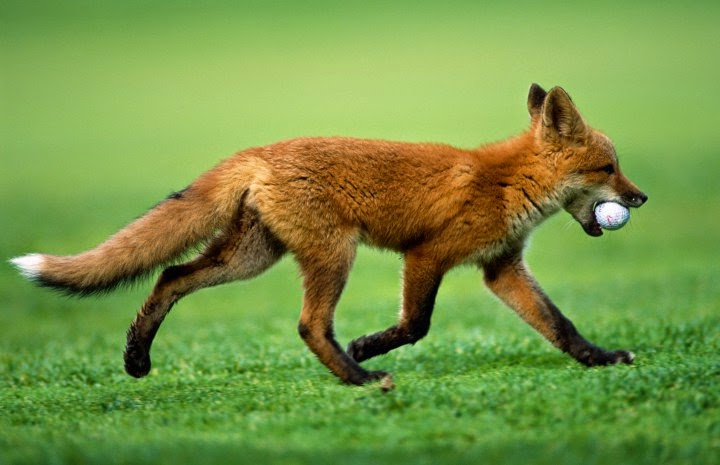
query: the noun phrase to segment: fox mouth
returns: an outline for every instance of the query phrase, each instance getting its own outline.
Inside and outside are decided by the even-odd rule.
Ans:
[[[599,237],[603,235],[603,230],[596,218],[595,211],[595,207],[601,203],[606,202],[615,202],[627,208],[637,208],[643,205],[647,201],[648,197],[643,193],[638,191],[634,191],[618,196],[605,196],[593,199],[590,198],[586,195],[572,198],[564,207],[582,227],[586,234],[592,237]]]
[[[582,222],[581,225],[586,233],[587,234],[593,237],[598,237],[603,235],[603,231],[601,227],[595,217],[594,208],[588,221]]]
[[[602,202],[600,201],[586,203],[583,201],[584,205],[572,205],[572,203],[566,208],[581,226],[586,234],[592,237],[599,237],[603,235],[603,231],[600,225],[596,219],[595,210],[595,206]]]
[[[603,235],[603,230],[596,218],[595,209],[599,204],[611,200],[603,200],[596,202],[589,208],[589,212],[586,213],[586,219],[580,222],[581,225],[586,233],[587,234],[593,237],[598,237]],[[627,199],[623,199],[619,201],[614,201],[627,208],[636,208],[642,205],[647,199],[644,193],[639,195],[633,195]]]

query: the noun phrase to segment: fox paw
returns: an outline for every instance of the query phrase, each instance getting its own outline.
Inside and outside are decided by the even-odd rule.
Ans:
[[[368,384],[374,382],[379,381],[380,385],[381,392],[388,392],[394,389],[395,386],[393,382],[393,378],[391,374],[383,371],[370,371],[365,379],[361,384]]]
[[[149,352],[136,345],[128,344],[124,353],[124,363],[125,371],[131,376],[138,378],[144,377],[150,372],[151,366],[151,360],[149,354]]]
[[[346,350],[347,354],[354,360],[359,363],[369,358],[364,355],[362,347],[363,345],[362,343],[363,337],[354,340],[350,342]]]
[[[621,351],[617,351],[611,352],[612,358],[611,364],[632,364],[636,355],[632,352],[619,350]]]
[[[607,351],[600,349],[586,352],[577,360],[589,367],[596,366],[603,366],[617,364],[632,364],[635,356],[632,352],[620,350],[614,351]]]
[[[379,381],[381,382],[381,389],[384,391],[390,391],[394,386],[392,382],[392,375],[384,371],[368,371],[360,369],[363,370],[348,376],[343,376],[342,378],[345,383],[360,386]]]

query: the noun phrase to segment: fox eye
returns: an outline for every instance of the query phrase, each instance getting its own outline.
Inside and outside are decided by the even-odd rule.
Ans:
[[[609,164],[604,166],[599,170],[605,172],[606,174],[611,175],[615,172],[615,169],[613,165],[611,164]]]

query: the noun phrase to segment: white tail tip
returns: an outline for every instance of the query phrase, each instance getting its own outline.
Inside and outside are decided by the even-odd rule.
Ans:
[[[35,280],[39,277],[44,260],[43,254],[31,254],[14,258],[9,261],[16,267],[24,277],[31,280]]]

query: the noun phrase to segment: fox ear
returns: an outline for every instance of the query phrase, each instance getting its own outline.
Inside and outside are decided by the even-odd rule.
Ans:
[[[545,98],[548,93],[537,84],[533,83],[530,88],[529,91],[527,103],[528,110],[532,120],[534,121],[541,115],[542,107]]]
[[[583,142],[588,132],[588,128],[582,117],[577,110],[569,95],[561,87],[555,87],[548,92],[542,108],[542,129],[544,138],[553,140],[558,139],[573,142]]]

